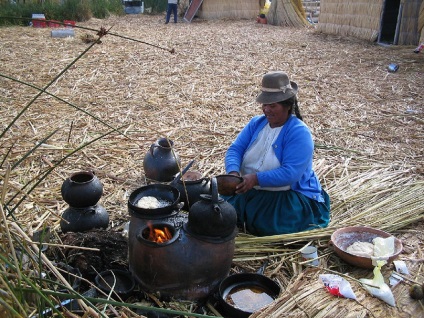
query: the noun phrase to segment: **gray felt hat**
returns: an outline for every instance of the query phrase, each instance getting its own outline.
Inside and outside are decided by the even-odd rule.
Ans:
[[[290,81],[288,76],[285,72],[279,71],[275,71],[267,73],[263,77],[262,82],[261,93],[257,96],[256,101],[262,104],[270,104],[286,100],[296,95],[298,90],[298,87],[296,83],[292,81]]]

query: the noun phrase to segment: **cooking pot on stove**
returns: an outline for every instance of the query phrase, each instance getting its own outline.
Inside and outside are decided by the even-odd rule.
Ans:
[[[204,179],[200,172],[194,171],[188,171],[194,162],[193,159],[181,173],[179,173],[171,183],[171,185],[176,187],[180,193],[180,201],[184,203],[183,210],[189,211],[190,207],[195,203],[200,200],[202,194],[210,194],[210,179],[206,177]]]
[[[180,194],[178,190],[174,187],[170,185],[164,184],[151,184],[149,185],[140,187],[132,192],[128,200],[128,207],[130,214],[135,216],[139,218],[154,219],[161,218],[165,216],[177,213],[181,206],[180,202]],[[167,202],[169,204],[155,208],[145,208],[137,206],[138,201],[143,197],[154,197],[158,200],[162,202]]]
[[[189,212],[188,221],[186,225],[186,229],[189,233],[197,236],[198,237],[208,237],[219,238],[230,237],[235,234],[237,228],[236,224],[237,220],[237,215],[234,207],[223,199],[219,197],[217,189],[217,181],[214,176],[211,180],[211,195],[204,194],[200,195],[201,199],[192,205]]]

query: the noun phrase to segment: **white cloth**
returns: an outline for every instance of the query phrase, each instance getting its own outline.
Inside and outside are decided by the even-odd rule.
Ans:
[[[275,154],[272,146],[275,142],[283,126],[272,129],[268,123],[259,134],[256,140],[245,153],[241,168],[241,175],[255,173],[262,171],[266,171],[279,168],[281,165]],[[255,186],[255,189],[274,191],[286,191],[290,189],[290,186],[278,187],[265,187]]]
[[[178,0],[168,0],[168,4],[177,4],[178,2]]]

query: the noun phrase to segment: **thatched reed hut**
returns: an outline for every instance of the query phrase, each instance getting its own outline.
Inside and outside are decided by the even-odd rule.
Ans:
[[[372,1],[366,0],[321,0],[320,5],[320,15],[319,19],[318,30],[324,33],[346,36],[352,36],[371,41],[377,41],[382,44],[407,45],[417,45],[420,39],[422,24],[419,26],[420,18],[420,8],[422,9],[423,0],[376,0]]]

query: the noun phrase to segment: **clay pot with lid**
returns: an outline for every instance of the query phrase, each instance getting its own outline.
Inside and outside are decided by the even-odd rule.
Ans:
[[[180,159],[178,155],[173,148],[174,144],[172,140],[165,138],[160,138],[154,143],[150,147],[149,151],[145,155],[143,162],[143,166],[146,178],[157,181],[162,182],[168,182],[173,180],[175,175],[180,171]]]
[[[206,177],[202,177],[202,174],[194,172],[187,172],[184,176],[184,180],[180,180],[174,185],[180,192],[181,196],[181,200],[184,204],[183,209],[189,211],[192,205],[200,200],[202,194],[210,194],[210,179]]]
[[[211,178],[211,195],[204,194],[200,195],[201,199],[193,204],[189,212],[188,220],[186,227],[187,232],[198,237],[221,239],[225,240],[234,237],[237,233],[237,216],[235,208],[218,195],[217,186],[217,181],[215,177]]]

